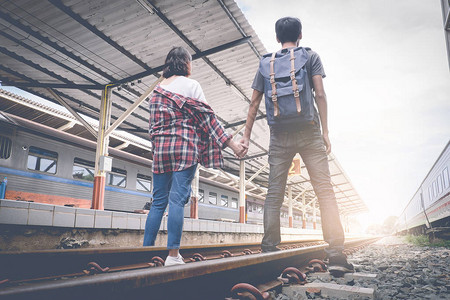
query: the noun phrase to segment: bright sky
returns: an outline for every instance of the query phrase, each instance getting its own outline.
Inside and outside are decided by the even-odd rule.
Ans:
[[[298,0],[270,1],[236,0],[269,53],[281,48],[275,39],[274,26],[277,19],[287,16],[299,17],[303,25],[301,45],[310,47],[320,55],[327,75],[324,82],[328,99],[330,135],[333,151],[363,200],[369,206],[370,214],[361,217],[366,225],[374,222],[382,223],[387,216],[400,214],[417,189],[450,138],[450,79],[440,1],[404,0]]]

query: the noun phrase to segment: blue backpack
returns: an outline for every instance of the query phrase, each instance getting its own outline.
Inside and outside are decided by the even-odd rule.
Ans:
[[[295,125],[300,126],[313,123],[318,121],[317,112],[314,106],[314,100],[306,67],[306,63],[309,57],[308,48],[297,47],[299,48],[291,48],[288,53],[284,54],[274,53],[264,55],[260,62],[259,70],[264,78],[264,90],[267,119],[269,126],[285,128]]]

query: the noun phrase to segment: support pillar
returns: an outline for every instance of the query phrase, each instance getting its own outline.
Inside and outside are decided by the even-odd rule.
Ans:
[[[303,205],[302,210],[302,228],[305,229],[306,229],[306,196],[304,192],[302,195],[302,201]]]
[[[111,111],[111,88],[105,85],[105,88],[102,92],[99,122],[99,128],[97,138],[97,144],[95,164],[95,172],[93,193],[91,209],[104,210],[104,194],[106,182],[106,171],[112,166],[108,157],[107,159],[108,153],[109,137],[106,133],[110,125]]]
[[[292,187],[290,184],[288,187],[288,212],[289,224],[289,228],[293,228],[293,206],[292,191]]]
[[[245,219],[246,214],[245,199],[245,160],[240,160],[239,190],[239,222],[241,223],[245,223],[246,221],[246,217]]]
[[[192,182],[191,204],[190,209],[190,218],[194,219],[198,219],[198,203],[199,195],[198,197],[199,183],[199,167],[197,167],[194,178]]]

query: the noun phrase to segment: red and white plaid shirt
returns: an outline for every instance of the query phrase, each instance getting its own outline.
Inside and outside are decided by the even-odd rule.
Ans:
[[[223,157],[220,149],[226,148],[226,142],[233,137],[226,132],[217,119],[211,107],[207,104],[198,100],[173,93],[162,88],[158,85],[154,90],[149,102],[150,112],[150,137],[153,147],[153,172],[157,174],[176,171],[181,171],[190,167],[200,162],[204,166],[208,168],[214,168],[223,167]]]

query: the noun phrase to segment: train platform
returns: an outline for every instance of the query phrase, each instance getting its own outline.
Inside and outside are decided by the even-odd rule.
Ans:
[[[142,245],[144,228],[147,216],[144,211],[140,213],[132,213],[96,210],[30,202],[10,200],[0,200],[0,251],[42,250],[47,249],[91,248],[108,247],[138,247]],[[263,235],[263,226],[258,224],[245,224],[233,222],[226,220],[210,220],[185,218],[181,245],[229,244],[242,243],[259,243]],[[281,228],[283,242],[309,238],[313,240],[322,238],[321,230],[294,228]],[[159,234],[156,241],[156,246],[165,246],[167,241],[167,217],[163,217]]]

